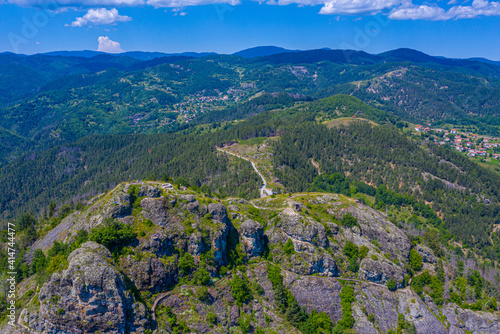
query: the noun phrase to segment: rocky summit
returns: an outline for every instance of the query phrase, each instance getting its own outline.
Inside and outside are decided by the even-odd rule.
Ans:
[[[97,196],[44,232],[24,255],[34,274],[19,283],[20,302],[15,327],[3,322],[1,333],[357,333],[361,334],[394,333],[500,333],[499,315],[491,301],[484,300],[484,307],[475,307],[473,303],[482,297],[471,280],[461,279],[448,252],[418,237],[418,232],[400,224],[396,218],[346,195],[319,193],[282,194],[250,201],[238,198],[218,199],[189,188],[172,187],[159,182],[121,183],[113,191]]]

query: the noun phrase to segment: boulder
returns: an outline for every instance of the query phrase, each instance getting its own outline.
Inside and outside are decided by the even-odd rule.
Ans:
[[[110,200],[103,205],[102,210],[102,216],[104,219],[109,218],[116,218],[125,216],[130,214],[132,209],[131,204],[131,196],[124,191],[119,191],[112,196]]]
[[[306,242],[310,243],[316,246],[319,246],[324,248],[328,246],[328,241],[325,229],[323,225],[312,220],[313,219],[304,218],[299,215],[287,216],[289,215],[281,215],[279,221],[276,226],[280,228],[283,232],[291,238],[299,241]]]
[[[430,263],[432,264],[437,262],[437,259],[432,250],[428,247],[424,245],[420,244],[418,244],[416,248],[417,251],[422,257],[423,262]]]
[[[194,195],[182,195],[181,194],[180,199],[188,202],[194,202],[196,200]]]
[[[243,245],[248,258],[259,256],[263,254],[265,247],[265,243],[262,225],[252,220],[247,220],[242,223],[238,229],[240,236],[241,241]]]
[[[195,202],[192,202],[187,205],[187,209],[191,212],[193,213],[197,211],[198,211],[198,209],[200,205],[198,201],[193,201]]]
[[[147,310],[145,306],[137,301],[127,287],[124,277],[113,267],[111,254],[105,247],[93,242],[87,242],[68,256],[69,267],[62,272],[55,272],[48,282],[43,285],[39,293],[40,305],[39,319],[42,323],[30,323],[30,327],[37,328],[45,332],[54,333],[86,333],[90,332],[121,333],[131,332],[142,333],[149,327]]]
[[[175,251],[175,241],[166,233],[162,232],[160,233],[154,233],[149,235],[148,238],[141,240],[139,247],[142,251],[148,251],[154,254],[158,257],[169,256],[173,255]]]
[[[166,203],[165,198],[162,197],[157,199],[147,197],[141,200],[141,206],[144,210],[143,211],[143,216],[148,219],[152,220],[156,224],[163,223],[161,224],[166,224],[167,220],[167,207]]]
[[[358,276],[361,279],[384,285],[385,285],[390,278],[394,278],[396,282],[397,287],[399,288],[403,287],[404,274],[404,270],[400,267],[391,262],[386,259],[379,256],[379,260],[374,260],[369,257],[363,259],[360,264],[360,268]]]
[[[164,291],[170,286],[178,282],[178,274],[177,261],[167,263],[167,265],[158,258],[150,256],[137,260],[133,256],[129,255],[121,260],[121,266],[127,275],[139,290],[144,291],[150,291],[152,294]]]
[[[154,186],[150,186],[144,185],[145,186],[141,186],[140,190],[138,192],[138,197],[149,197],[153,198],[160,197],[161,195],[161,189],[158,188]]]

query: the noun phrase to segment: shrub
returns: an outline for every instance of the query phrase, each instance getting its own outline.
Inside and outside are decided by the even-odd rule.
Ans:
[[[365,258],[369,251],[369,248],[366,246],[364,245],[359,248],[359,259],[361,260]]]
[[[208,301],[210,296],[209,293],[208,288],[203,286],[197,289],[196,294],[197,298],[202,302],[206,302]]]
[[[387,282],[387,286],[389,290],[394,291],[398,288],[397,287],[396,282],[394,278],[390,278]]]
[[[350,214],[351,213],[346,213],[342,218],[340,221],[341,225],[345,227],[351,228],[357,225],[357,219]]]
[[[239,275],[235,274],[234,274],[233,278],[229,283],[231,290],[232,295],[239,305],[240,305],[252,298],[252,296],[249,288],[244,279],[242,279]]]
[[[183,277],[184,276],[189,275],[191,272],[195,267],[194,260],[190,253],[184,253],[179,260],[179,269]]]
[[[215,313],[209,312],[208,312],[206,316],[207,322],[211,324],[216,324],[217,320],[217,317]]]
[[[372,253],[371,258],[372,260],[377,261],[378,259],[377,255],[373,254]]]
[[[358,258],[359,250],[357,246],[353,242],[349,241],[347,241],[343,249],[343,253],[350,259],[356,259]]]
[[[421,255],[414,249],[411,249],[409,255],[409,262],[410,266],[413,270],[420,271],[422,267],[423,263],[422,260],[423,260]]]
[[[283,249],[285,253],[289,255],[294,254],[294,247],[293,243],[291,239],[288,239],[286,243],[283,245]]]
[[[210,283],[211,279],[210,275],[203,265],[197,272],[196,275],[197,282],[202,285],[207,285]]]
[[[111,220],[107,220],[104,225],[96,228],[92,229],[89,235],[89,240],[96,242],[103,245],[113,252],[117,252],[136,238],[136,233],[132,230],[131,226],[117,221]]]

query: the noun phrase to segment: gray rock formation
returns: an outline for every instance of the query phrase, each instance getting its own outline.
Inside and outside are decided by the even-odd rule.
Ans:
[[[238,229],[240,236],[240,241],[243,245],[248,258],[259,256],[264,252],[265,240],[264,241],[263,229],[262,225],[257,222],[251,220],[247,220],[242,223]]]
[[[31,316],[29,326],[39,331],[54,333],[62,332],[73,333],[103,332],[110,333],[125,333],[129,332],[142,333],[148,326],[148,314],[145,306],[137,301],[127,288],[124,277],[113,267],[111,255],[106,248],[93,242],[87,242],[80,248],[72,252],[68,257],[69,265],[67,269],[62,272],[54,273],[49,281],[41,287],[39,296],[40,302],[39,314]]]
[[[428,247],[424,245],[420,244],[418,244],[416,248],[417,252],[422,256],[423,262],[430,263],[432,264],[437,262],[437,259],[432,250]]]
[[[167,209],[168,209],[165,198],[162,197],[155,199],[147,197],[141,200],[141,206],[144,210],[143,211],[143,216],[148,219],[152,220],[156,224],[163,223],[161,224],[166,224],[167,220]]]
[[[138,196],[141,197],[150,197],[154,198],[162,196],[161,195],[161,189],[158,188],[154,186],[150,186],[144,185],[145,186],[141,186],[140,190],[138,192]]]
[[[105,203],[102,208],[102,214],[103,218],[116,218],[125,216],[130,214],[132,209],[130,201],[131,201],[131,196],[124,190],[115,192],[111,199],[111,200]]]
[[[365,280],[380,284],[385,285],[390,278],[394,278],[396,282],[398,288],[403,287],[404,273],[403,269],[400,266],[396,265],[388,260],[379,256],[379,260],[374,260],[370,257],[367,257],[361,261],[360,268],[358,275],[359,278]]]
[[[159,259],[151,256],[137,260],[133,256],[129,255],[121,260],[120,264],[124,271],[138,289],[142,291],[149,291],[153,293],[164,291],[170,286],[178,282],[178,275],[177,260],[166,264]]]
[[[289,215],[280,215],[280,220],[276,226],[280,228],[283,232],[291,238],[299,241],[306,242],[310,243],[316,246],[324,247],[328,247],[328,240],[326,234],[325,229],[323,225],[314,221],[311,219],[303,217],[299,215],[287,216]]]

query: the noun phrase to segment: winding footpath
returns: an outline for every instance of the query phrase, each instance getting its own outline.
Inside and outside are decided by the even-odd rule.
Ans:
[[[273,194],[272,190],[268,189],[267,186],[267,182],[264,177],[258,169],[257,170],[256,163],[252,160],[250,159],[232,152],[216,147],[218,151],[226,153],[245,160],[250,162],[255,171],[257,172],[261,179],[262,179],[263,183],[262,187],[260,188],[260,192],[261,198],[263,198],[269,196]]]

